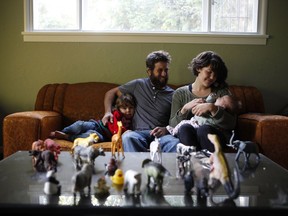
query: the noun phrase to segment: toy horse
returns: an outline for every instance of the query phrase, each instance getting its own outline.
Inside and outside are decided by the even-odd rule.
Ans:
[[[118,132],[112,136],[111,141],[111,149],[112,157],[116,158],[115,153],[116,149],[118,153],[118,157],[119,159],[120,150],[122,153],[123,159],[125,158],[124,154],[124,150],[122,144],[122,122],[120,121],[117,122],[118,128]]]
[[[99,136],[95,133],[91,133],[88,137],[84,138],[76,138],[73,143],[73,145],[71,149],[71,153],[75,152],[74,151],[74,148],[78,145],[85,147],[87,147],[93,144],[98,142],[99,140]]]
[[[159,163],[162,163],[162,153],[161,146],[159,141],[160,139],[156,137],[155,136],[155,140],[150,143],[150,154],[151,160]]]

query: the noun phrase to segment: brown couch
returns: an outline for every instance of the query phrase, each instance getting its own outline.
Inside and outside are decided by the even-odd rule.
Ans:
[[[88,120],[92,118],[101,119],[104,113],[104,105],[103,101],[105,92],[112,88],[118,84],[98,82],[81,83],[69,84],[65,83],[59,84],[48,84],[44,86],[39,90],[35,104],[34,111],[29,111],[14,113],[5,117],[3,123],[3,136],[4,158],[19,150],[29,150],[33,141],[40,139],[46,139],[51,131],[59,130],[79,119],[84,120]],[[288,152],[288,117],[277,115],[273,115],[265,114],[264,105],[262,95],[258,89],[254,87],[232,85],[230,88],[232,92],[242,103],[242,107],[239,113],[238,121],[236,131],[237,139],[246,140],[251,140],[259,144],[261,153],[288,169],[288,162],[287,158]],[[55,140],[62,145],[62,150],[70,150],[72,143],[64,140]],[[102,143],[102,147],[108,151],[110,148],[110,143]]]

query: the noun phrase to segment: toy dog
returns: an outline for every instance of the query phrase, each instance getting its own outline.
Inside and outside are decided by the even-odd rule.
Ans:
[[[93,144],[98,142],[99,140],[99,136],[95,133],[91,133],[88,137],[84,138],[76,138],[73,143],[73,145],[71,149],[71,153],[75,152],[74,151],[74,148],[79,145],[80,146],[87,147]]]

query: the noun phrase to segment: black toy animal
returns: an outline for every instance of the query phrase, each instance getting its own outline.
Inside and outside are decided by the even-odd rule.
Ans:
[[[30,150],[29,153],[29,155],[35,158],[35,164],[33,164],[34,168],[38,171],[45,171],[54,170],[56,173],[57,169],[57,160],[56,160],[53,152],[49,150],[39,151],[41,150]]]
[[[256,156],[257,161],[261,160],[260,159],[259,151],[259,147],[258,147],[257,143],[255,143],[251,141],[247,141],[235,140],[233,142],[234,135],[235,135],[233,130],[230,140],[230,144],[228,146],[232,147],[237,150],[237,154],[236,155],[235,160],[238,161],[241,154],[243,154],[245,159],[245,163],[249,163],[249,159],[251,154],[255,154]]]

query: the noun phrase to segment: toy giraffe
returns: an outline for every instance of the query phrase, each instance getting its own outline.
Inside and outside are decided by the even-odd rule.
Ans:
[[[112,136],[111,143],[111,149],[112,157],[116,158],[115,153],[116,149],[118,153],[118,157],[119,159],[120,150],[122,153],[123,159],[125,158],[124,154],[124,150],[122,144],[122,122],[120,121],[117,122],[118,128],[118,132]]]

